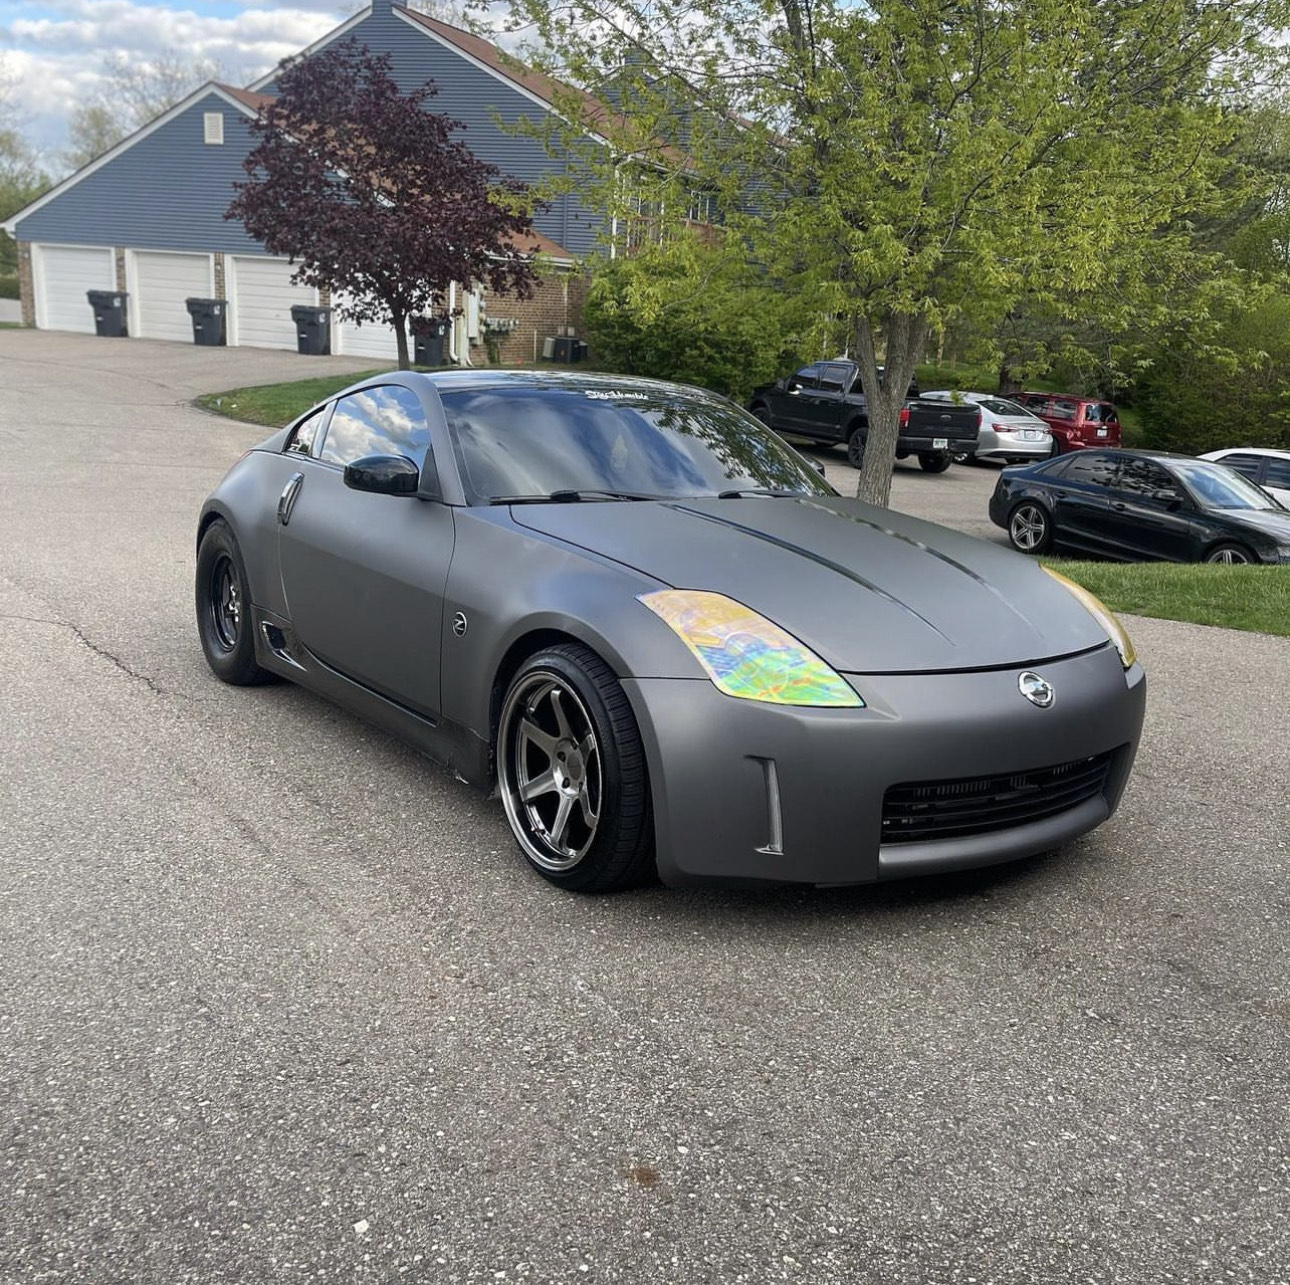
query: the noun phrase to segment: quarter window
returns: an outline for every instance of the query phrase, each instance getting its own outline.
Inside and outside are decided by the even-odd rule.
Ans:
[[[286,445],[285,451],[309,456],[313,454],[319,431],[324,424],[329,407],[325,406],[315,411],[297,425]]]
[[[1262,460],[1259,456],[1248,454],[1236,454],[1225,456],[1217,462],[1234,469],[1253,481],[1258,481]]]
[[[320,456],[324,461],[343,466],[370,455],[394,455],[408,457],[421,469],[429,444],[429,426],[419,400],[411,390],[400,386],[379,386],[348,395],[337,400]]]
[[[1268,458],[1266,462],[1266,473],[1263,485],[1275,487],[1279,489],[1290,488],[1290,460],[1284,460],[1277,458]]]

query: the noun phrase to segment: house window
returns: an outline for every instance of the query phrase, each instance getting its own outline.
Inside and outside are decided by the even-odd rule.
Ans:
[[[224,116],[222,112],[206,112],[204,116],[204,142],[208,145],[222,145],[224,141]]]

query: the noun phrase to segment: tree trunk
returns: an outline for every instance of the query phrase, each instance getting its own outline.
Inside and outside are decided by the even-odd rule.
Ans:
[[[1007,359],[1005,358],[1000,365],[998,379],[998,393],[1002,396],[1009,396],[1021,390],[1021,384],[1013,375]]]
[[[411,370],[411,363],[409,357],[407,329],[407,312],[391,311],[391,320],[396,332],[398,370]]]
[[[899,416],[919,357],[926,343],[929,327],[926,319],[922,314],[888,313],[884,320],[886,350],[883,377],[878,376],[875,337],[870,318],[862,316],[854,318],[855,345],[862,387],[866,400],[868,427],[864,457],[856,492],[857,497],[882,507],[888,506],[899,431]]]

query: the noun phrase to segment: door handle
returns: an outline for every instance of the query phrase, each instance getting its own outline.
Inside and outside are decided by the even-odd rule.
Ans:
[[[1122,502],[1112,502],[1111,507],[1117,511],[1125,511],[1128,506]]]
[[[303,483],[304,477],[302,473],[296,472],[291,475],[280,497],[277,508],[278,521],[284,526],[289,523],[291,512]]]

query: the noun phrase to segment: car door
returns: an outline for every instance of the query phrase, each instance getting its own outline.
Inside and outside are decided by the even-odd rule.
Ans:
[[[1120,460],[1109,496],[1107,530],[1111,551],[1129,560],[1187,561],[1191,558],[1193,504],[1177,480],[1164,468],[1149,459],[1130,456]],[[1164,494],[1172,494],[1175,498],[1166,501]]]
[[[820,364],[816,387],[803,389],[799,398],[798,407],[800,415],[799,425],[803,431],[814,437],[834,442],[840,438],[844,398],[856,370],[848,363],[831,362]]]
[[[810,412],[807,399],[818,389],[821,367],[818,363],[799,370],[786,380],[783,391],[776,391],[770,399],[774,427],[777,431],[806,434],[809,430],[806,425]]]
[[[1109,488],[1114,478],[1115,470],[1112,458],[1101,452],[1082,452],[1070,458],[1052,484],[1053,507],[1055,516],[1055,537],[1059,542],[1068,543],[1096,552],[1106,551],[1109,543]]]
[[[354,490],[344,484],[344,465],[370,455],[406,455],[429,477],[437,477],[426,411],[416,393],[398,384],[367,388],[337,399],[319,449],[303,455],[279,505],[278,558],[285,605],[297,640],[326,665],[357,682],[423,714],[433,716],[440,710],[440,670],[445,586],[454,546],[454,519],[451,507],[423,495],[387,495]]]

